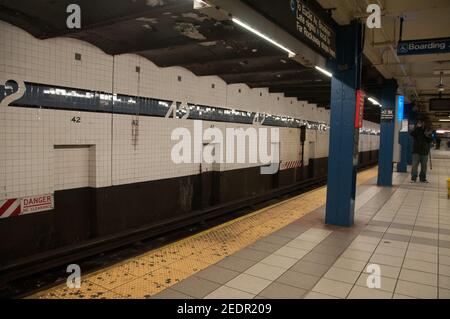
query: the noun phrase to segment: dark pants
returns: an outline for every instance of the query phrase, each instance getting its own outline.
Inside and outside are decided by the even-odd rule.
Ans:
[[[412,155],[412,180],[416,180],[418,176],[418,167],[420,162],[421,167],[421,171],[419,176],[421,181],[425,181],[426,180],[427,168],[428,159],[428,155],[420,155],[416,153]]]

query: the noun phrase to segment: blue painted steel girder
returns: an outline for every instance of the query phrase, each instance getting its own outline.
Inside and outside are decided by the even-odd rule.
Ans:
[[[396,80],[392,79],[385,81],[383,88],[382,105],[382,110],[392,110],[394,114],[394,118],[391,120],[381,120],[380,127],[381,133],[380,138],[379,155],[378,178],[377,184],[380,186],[392,186],[393,160],[394,132],[395,134],[395,113],[396,97],[398,85]]]
[[[356,104],[356,90],[361,87],[362,54],[362,35],[363,29],[361,23],[355,21],[348,25],[339,27],[337,31],[337,59],[328,65],[334,75],[332,80],[331,101],[330,137],[328,167],[328,182],[326,212],[325,222],[329,224],[348,227],[353,225],[354,219],[356,184],[356,168],[358,160],[359,129],[355,128]]]

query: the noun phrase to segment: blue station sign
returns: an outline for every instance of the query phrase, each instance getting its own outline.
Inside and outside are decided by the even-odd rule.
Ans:
[[[426,54],[449,53],[450,51],[450,38],[441,38],[439,39],[417,40],[403,41],[399,42],[397,52],[398,55],[422,55]]]

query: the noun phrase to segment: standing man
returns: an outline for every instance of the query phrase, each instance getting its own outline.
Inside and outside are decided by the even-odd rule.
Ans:
[[[421,167],[420,178],[420,182],[428,183],[426,176],[427,170],[428,157],[430,150],[430,143],[433,141],[431,136],[432,132],[430,129],[426,129],[423,121],[419,120],[416,125],[413,131],[410,133],[414,140],[413,144],[412,165],[412,170],[411,181],[416,182],[418,175],[418,167],[420,162]]]

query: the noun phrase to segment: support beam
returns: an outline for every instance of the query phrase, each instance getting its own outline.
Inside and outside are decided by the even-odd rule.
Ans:
[[[391,120],[382,120],[380,126],[381,131],[380,140],[379,158],[378,175],[378,180],[377,184],[380,186],[392,186],[393,160],[393,149],[395,125],[395,111],[396,95],[398,87],[397,81],[393,79],[389,80],[386,80],[384,86],[382,100],[382,111],[392,111],[394,118]]]
[[[363,29],[361,23],[354,21],[349,25],[339,27],[337,31],[337,59],[329,68],[333,73],[331,96],[331,122],[328,167],[328,182],[325,224],[351,227],[354,222],[355,196],[356,190],[356,168],[358,161],[359,129],[355,128],[356,102],[356,90],[361,87],[362,56],[362,33]]]

